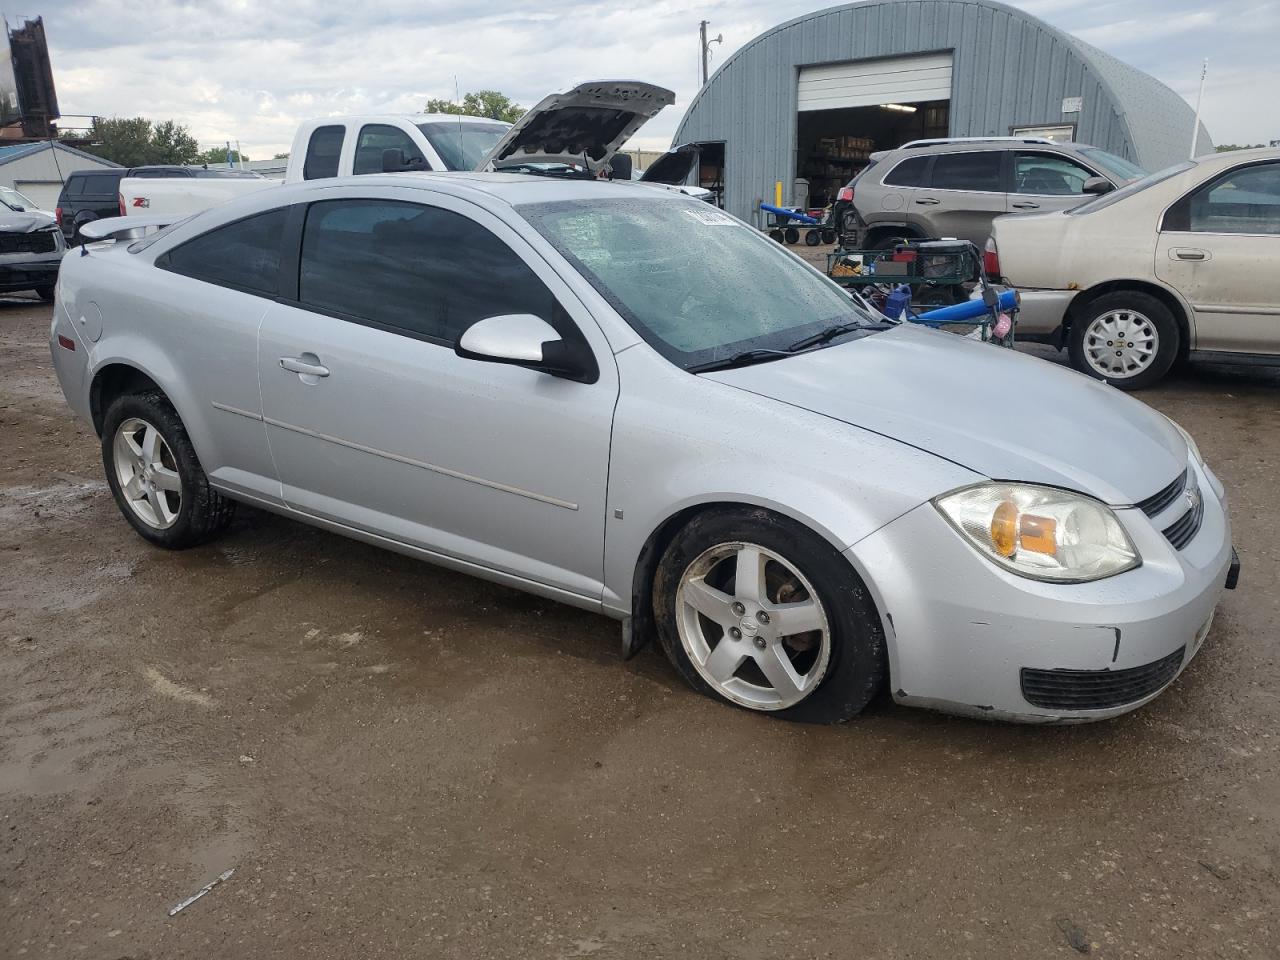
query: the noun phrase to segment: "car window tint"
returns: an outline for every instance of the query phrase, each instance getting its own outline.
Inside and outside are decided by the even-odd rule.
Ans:
[[[1238,170],[1202,188],[1192,196],[1190,206],[1190,229],[1194,232],[1240,234],[1280,234],[1280,164],[1269,163]]]
[[[307,306],[452,345],[470,324],[491,316],[520,313],[533,314],[555,325],[555,298],[530,269],[505,243],[476,222],[450,211],[407,202],[376,200],[333,200],[311,204],[303,233],[298,299]]]
[[[159,267],[203,281],[266,295],[276,295],[279,291],[280,257],[287,208],[280,208],[216,228],[171,250],[156,262]]]
[[[1083,193],[1082,187],[1085,181],[1095,176],[1093,172],[1063,156],[1043,153],[1017,152],[1014,157],[1014,178],[1013,193],[1044,195],[1077,195]]]
[[[310,137],[304,162],[303,175],[304,180],[337,177],[340,157],[346,128],[340,125],[330,125],[317,128]]]
[[[113,196],[117,191],[119,176],[110,174],[91,174],[84,177],[84,185],[82,189],[83,194],[93,196]]]
[[[883,183],[887,185],[912,187],[921,185],[924,173],[928,166],[929,156],[915,156],[907,159],[896,166],[885,178]]]
[[[948,189],[974,191],[998,192],[1002,190],[1000,169],[1003,154],[998,151],[975,151],[950,154],[940,154],[935,157],[930,187],[937,189]]]
[[[406,161],[419,160],[424,161],[423,169],[430,169],[425,163],[425,157],[409,135],[399,128],[390,125],[370,124],[361,128],[353,162],[353,173],[357,175],[383,172],[383,151],[389,149],[399,149]]]

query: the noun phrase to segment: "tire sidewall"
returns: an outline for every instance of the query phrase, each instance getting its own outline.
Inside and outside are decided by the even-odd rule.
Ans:
[[[198,488],[204,484],[204,475],[189,439],[176,413],[168,403],[151,394],[121,396],[111,404],[104,418],[101,440],[102,457],[108,484],[122,514],[138,534],[155,545],[170,549],[187,546],[199,539],[200,535],[195,519]],[[174,524],[164,529],[152,527],[139,517],[128,504],[120,487],[115,464],[114,440],[121,423],[131,418],[142,420],[157,429],[173,454],[181,485],[181,502],[178,517]]]
[[[885,635],[873,599],[853,568],[827,541],[800,524],[762,509],[738,511],[711,511],[697,516],[668,544],[654,577],[653,604],[659,638],[669,659],[686,681],[698,691],[747,711],[801,722],[838,723],[853,717],[875,696],[887,676]],[[697,557],[714,545],[731,542],[752,542],[776,552],[804,574],[819,594],[828,618],[831,648],[826,674],[812,693],[799,703],[778,711],[755,710],[727,699],[703,679],[685,651],[677,629],[676,598],[682,574]]]
[[[1181,347],[1181,334],[1173,314],[1165,304],[1152,295],[1136,291],[1116,291],[1091,300],[1082,310],[1072,325],[1069,343],[1069,356],[1075,369],[1086,375],[1126,391],[1142,389],[1155,384],[1167,374],[1178,357]],[[1159,338],[1156,358],[1147,369],[1132,377],[1118,378],[1105,376],[1094,369],[1087,360],[1084,344],[1086,333],[1091,324],[1102,314],[1127,309],[1143,314],[1156,328]]]

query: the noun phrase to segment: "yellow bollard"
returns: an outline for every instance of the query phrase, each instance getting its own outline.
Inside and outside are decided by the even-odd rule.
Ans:
[[[774,206],[781,207],[782,205],[782,181],[775,181],[775,202]]]

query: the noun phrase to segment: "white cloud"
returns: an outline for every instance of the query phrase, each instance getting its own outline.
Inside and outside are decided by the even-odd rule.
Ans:
[[[328,0],[300,0],[284,4],[251,4],[244,0],[151,0],[51,0],[42,4],[61,107],[66,114],[140,115],[183,122],[205,146],[239,138],[249,155],[262,158],[289,148],[295,126],[308,117],[353,112],[414,112],[431,96],[453,97],[455,89],[498,88],[525,105],[582,80],[611,76],[648,80],[674,88],[678,101],[643,130],[636,145],[665,148],[697,87],[697,22],[705,16],[726,41],[714,49],[713,69],[764,29],[821,6],[796,0],[709,0],[696,8],[668,0],[645,4],[615,0],[557,5],[531,0],[492,0],[484,5],[454,0],[375,0],[359,5]],[[1280,138],[1280,98],[1261,98],[1256,91],[1280,87],[1280,67],[1274,63],[1273,39],[1280,31],[1280,13],[1275,2],[1225,0],[1206,10],[1199,0],[1027,0],[1022,6],[1160,78],[1186,97],[1194,98],[1202,57],[1212,59],[1203,119],[1217,142]]]

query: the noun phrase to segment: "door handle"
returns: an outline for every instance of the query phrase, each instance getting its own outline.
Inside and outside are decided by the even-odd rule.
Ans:
[[[306,354],[302,357],[279,357],[279,364],[282,369],[304,376],[308,376],[320,378],[329,376],[330,372],[328,368],[320,363],[318,358],[311,354]]]
[[[914,201],[916,204],[927,205],[936,205],[940,203],[939,200],[932,198],[921,198]]]
[[[1193,261],[1203,261],[1209,259],[1206,251],[1200,249],[1190,248],[1175,248],[1173,251],[1174,256],[1180,260]]]
[[[1010,205],[1015,209],[1039,209],[1040,205],[1036,202],[1016,202]]]

